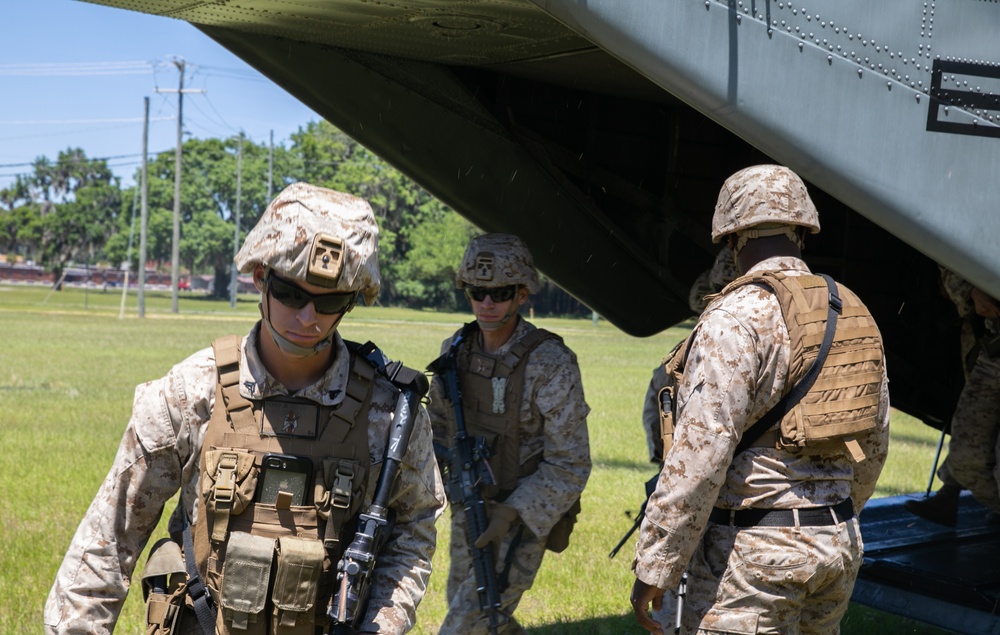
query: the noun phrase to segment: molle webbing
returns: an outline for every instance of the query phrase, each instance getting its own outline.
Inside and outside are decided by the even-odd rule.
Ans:
[[[246,433],[256,432],[257,428],[251,402],[241,396],[239,388],[240,364],[242,337],[235,335],[222,336],[212,344],[219,374],[218,386],[219,390],[217,395],[222,397],[225,409],[234,431]]]
[[[484,437],[491,450],[490,462],[496,484],[483,490],[487,498],[502,496],[515,488],[519,479],[537,470],[539,459],[520,462],[520,413],[526,366],[524,362],[531,351],[545,341],[551,339],[562,342],[559,336],[543,329],[534,329],[525,334],[502,356],[488,355],[482,351],[477,338],[469,337],[465,346],[460,349],[458,356],[459,379],[468,432],[472,436]]]
[[[812,388],[780,422],[780,444],[785,447],[803,447],[834,439],[843,439],[857,459],[859,449],[853,437],[877,426],[884,357],[880,333],[869,311],[856,295],[844,286],[837,286],[843,307],[837,322],[832,347]],[[778,300],[788,330],[791,347],[790,364],[786,387],[791,390],[807,372],[815,359],[822,343],[828,315],[829,295],[826,281],[819,275],[788,276],[779,272],[764,271],[739,278],[724,289],[723,295],[744,284],[759,283],[771,288]]]
[[[370,464],[367,423],[376,370],[367,360],[351,353],[351,369],[341,404],[335,408],[300,398],[276,398],[254,402],[240,395],[240,362],[243,338],[229,335],[213,342],[218,373],[215,406],[205,432],[201,457],[201,488],[198,501],[198,521],[192,529],[196,566],[215,596],[235,593],[236,603],[257,609],[257,602],[245,603],[239,583],[225,583],[226,552],[232,535],[241,534],[273,540],[275,545],[285,544],[285,566],[303,570],[298,553],[303,549],[311,553],[328,553],[326,563],[338,561],[342,547],[340,537],[353,530],[352,523],[364,502]],[[253,628],[271,628],[274,633],[313,632],[312,608],[319,617],[325,616],[324,607],[309,605],[300,590],[284,581],[267,602],[274,605],[274,615],[252,617],[249,610],[222,610],[219,617],[223,633],[246,624]],[[262,458],[267,453],[287,454],[312,459],[314,485],[304,505],[290,505],[281,496],[275,504],[263,504],[253,500]],[[269,404],[278,404],[279,423],[285,408],[296,416],[290,432],[268,419]],[[328,594],[336,572],[324,570],[306,594]],[[284,539],[291,536],[311,543],[304,546]],[[281,548],[274,550],[281,571]]]

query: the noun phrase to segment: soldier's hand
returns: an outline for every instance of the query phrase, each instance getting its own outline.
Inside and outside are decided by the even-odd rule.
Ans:
[[[475,542],[475,547],[480,549],[485,547],[491,543],[499,544],[505,535],[509,532],[512,525],[518,518],[518,514],[515,508],[504,504],[496,504],[491,511],[489,524],[487,527]]]
[[[662,608],[664,590],[648,584],[637,578],[632,589],[630,600],[638,624],[652,634],[662,635],[664,631],[661,625],[650,617],[649,610],[651,605],[654,612],[659,612]]]

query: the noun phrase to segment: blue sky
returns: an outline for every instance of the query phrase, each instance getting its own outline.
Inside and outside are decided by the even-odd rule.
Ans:
[[[255,143],[267,143],[273,130],[275,145],[284,143],[293,131],[320,117],[233,55],[186,22],[70,0],[19,0],[4,3],[4,32],[0,40],[0,188],[11,184],[14,174],[31,172],[30,163],[42,155],[54,160],[63,149],[80,147],[91,157],[108,158],[110,167],[129,185],[141,161],[143,97],[150,97],[150,153],[172,150],[176,142],[177,94],[157,94],[156,89],[177,89],[179,77],[175,59],[186,61],[185,88],[203,89],[205,93],[184,96],[184,134],[197,138],[220,138],[244,132]]]

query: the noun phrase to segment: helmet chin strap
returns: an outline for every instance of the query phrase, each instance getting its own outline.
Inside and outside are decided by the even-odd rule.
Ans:
[[[310,357],[329,347],[333,341],[333,336],[338,323],[335,323],[321,341],[313,347],[303,347],[292,342],[278,333],[271,323],[268,311],[270,295],[265,282],[262,302],[258,304],[262,317],[262,321],[277,346],[286,353],[299,357]]]
[[[488,331],[497,330],[502,328],[509,323],[512,318],[516,316],[519,306],[512,301],[508,310],[500,320],[489,322],[485,322],[477,318],[477,322],[479,325],[481,330]]]

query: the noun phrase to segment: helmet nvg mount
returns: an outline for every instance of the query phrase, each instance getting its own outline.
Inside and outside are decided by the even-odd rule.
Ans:
[[[715,209],[712,224],[712,241],[718,244],[724,236],[735,233],[748,234],[748,238],[781,234],[790,234],[790,239],[796,240],[794,231],[795,227],[804,227],[814,234],[820,231],[818,213],[802,179],[787,167],[776,165],[757,165],[739,171],[728,178],[721,189]]]
[[[530,251],[519,237],[509,234],[491,233],[472,238],[467,248],[457,275],[456,288],[475,287],[499,287],[513,285],[522,285],[531,293],[537,293],[541,287],[537,272]]]

